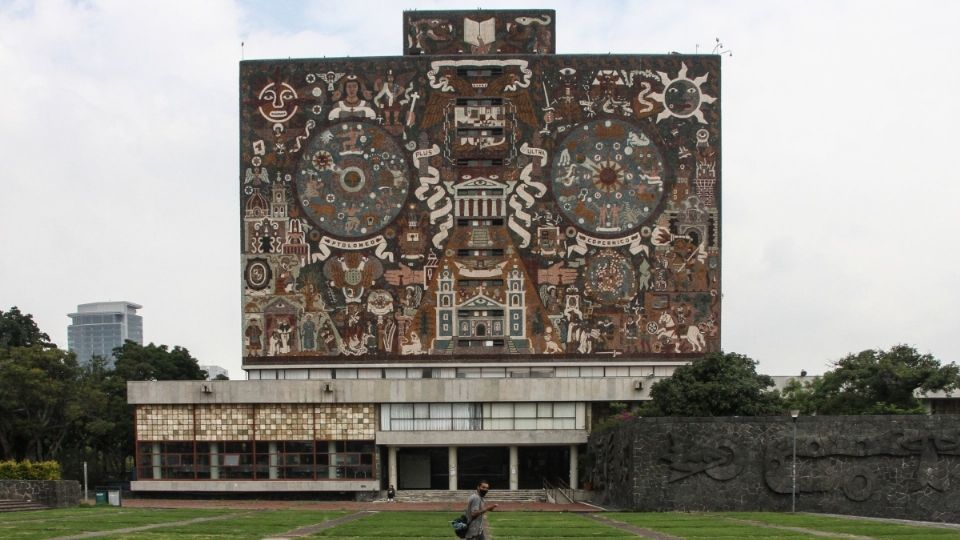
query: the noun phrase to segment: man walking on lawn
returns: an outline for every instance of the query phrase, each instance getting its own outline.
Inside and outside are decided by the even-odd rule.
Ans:
[[[469,523],[466,536],[467,540],[486,540],[485,534],[487,527],[485,512],[492,511],[499,505],[495,504],[486,507],[484,498],[489,489],[489,485],[486,480],[482,480],[478,483],[476,492],[468,498],[465,514],[469,518]]]

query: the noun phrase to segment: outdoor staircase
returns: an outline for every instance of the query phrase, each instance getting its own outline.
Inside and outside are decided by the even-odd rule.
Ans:
[[[35,510],[45,510],[50,508],[46,506],[36,502],[25,500],[0,499],[0,512],[30,511]]]
[[[474,490],[399,490],[396,495],[396,501],[401,502],[461,502],[465,503],[469,496],[475,492]],[[485,498],[487,503],[514,502],[545,502],[547,498],[544,489],[528,489],[526,490],[490,490]]]

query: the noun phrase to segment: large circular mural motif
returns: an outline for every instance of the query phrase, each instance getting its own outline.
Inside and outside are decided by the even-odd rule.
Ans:
[[[302,161],[297,178],[297,192],[304,211],[319,228],[335,236],[353,238],[362,237],[378,232],[389,224],[401,210],[407,197],[409,188],[408,171],[402,150],[386,131],[372,125],[350,122],[333,126],[322,132],[310,143]]]
[[[639,129],[626,122],[614,119],[605,119],[587,123],[575,129],[560,146],[552,168],[553,192],[564,215],[578,227],[594,233],[616,234],[630,232],[645,222],[655,210],[664,194],[665,170],[661,153],[651,140]]]

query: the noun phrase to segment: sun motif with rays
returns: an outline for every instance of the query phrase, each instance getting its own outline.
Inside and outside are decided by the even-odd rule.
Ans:
[[[607,193],[613,193],[617,192],[623,187],[624,181],[624,169],[613,160],[605,160],[597,164],[597,168],[594,172],[592,179],[592,183],[597,190]]]
[[[683,118],[695,118],[701,123],[707,123],[701,110],[701,105],[705,103],[709,104],[715,102],[716,98],[703,93],[701,86],[708,79],[708,73],[690,80],[687,74],[687,66],[683,62],[676,78],[672,79],[666,72],[657,72],[664,86],[664,93],[650,94],[649,97],[663,103],[665,109],[657,116],[657,122],[670,117]]]

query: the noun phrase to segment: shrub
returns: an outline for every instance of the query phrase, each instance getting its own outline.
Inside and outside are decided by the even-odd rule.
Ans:
[[[0,462],[0,479],[17,480],[61,480],[61,474],[60,464],[55,461],[33,462],[26,460],[19,462],[12,460],[8,460]]]

